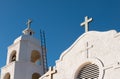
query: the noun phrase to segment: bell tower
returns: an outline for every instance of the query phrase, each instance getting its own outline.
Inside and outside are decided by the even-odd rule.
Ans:
[[[42,53],[42,48],[40,44],[39,40],[38,40],[32,37],[34,33],[30,27],[30,25],[32,21],[30,20],[28,20],[27,25],[28,27],[23,31],[23,35],[22,35],[16,39],[14,40],[13,44],[8,47],[7,59],[6,64],[1,70],[1,79],[37,79],[42,75],[44,74],[44,67],[43,62],[44,60],[42,56],[43,56]]]

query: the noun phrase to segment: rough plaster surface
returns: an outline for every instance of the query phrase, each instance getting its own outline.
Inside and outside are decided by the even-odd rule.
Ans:
[[[56,61],[56,65],[54,66],[54,70],[58,71],[52,75],[51,79],[76,79],[77,76],[80,71],[81,68],[85,65],[89,63],[93,63],[99,66],[99,71],[100,71],[98,79],[120,79],[120,64],[119,66],[120,58],[120,33],[118,33],[114,30],[110,30],[112,31],[102,32],[92,31],[85,33],[78,38],[69,48],[62,53],[59,59],[59,60]],[[38,79],[50,79],[48,74],[47,77],[45,73],[41,78]]]

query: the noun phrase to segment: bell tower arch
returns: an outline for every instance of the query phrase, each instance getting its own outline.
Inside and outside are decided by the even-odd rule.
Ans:
[[[34,32],[33,31],[30,27],[30,25],[32,21],[30,20],[28,20],[27,25],[28,27],[23,31],[23,35],[22,35],[16,39],[14,40],[13,44],[8,47],[7,59],[6,64],[1,70],[1,79],[31,79],[35,78],[35,79],[39,77],[44,74],[44,69],[43,64],[44,64],[43,62],[44,60],[42,56],[43,56],[42,52],[42,48],[40,44],[40,41],[34,38],[33,36]]]

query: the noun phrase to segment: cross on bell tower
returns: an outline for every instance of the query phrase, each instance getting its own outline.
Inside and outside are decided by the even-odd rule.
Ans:
[[[31,26],[32,20],[30,19],[27,20],[29,21],[25,24],[29,27],[26,28],[30,29],[30,24]]]
[[[81,26],[85,26],[85,32],[88,32],[89,30],[89,25],[88,27],[89,22],[90,22],[94,19],[90,18],[89,20],[87,15],[85,18],[85,20],[82,24],[81,22]]]
[[[30,27],[30,26],[32,22],[32,20],[28,19],[27,24],[26,22],[27,27],[23,32],[24,35],[30,35],[30,36],[34,34],[34,33]]]
[[[44,66],[43,63],[44,65],[43,60],[44,62],[43,55],[42,50],[43,50],[39,40],[31,36],[35,32],[33,32],[30,26],[32,21],[33,20],[28,20],[26,29],[23,31],[23,35],[21,35],[13,41],[13,43],[8,47],[8,51],[7,55],[6,64],[1,70],[1,75],[0,79],[39,79],[40,76],[44,74],[44,69],[43,71]]]

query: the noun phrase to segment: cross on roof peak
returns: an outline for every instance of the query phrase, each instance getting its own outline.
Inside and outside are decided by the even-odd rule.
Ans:
[[[94,19],[90,18],[89,20],[87,15],[85,18],[85,20],[82,24],[81,22],[81,26],[85,26],[85,32],[88,32],[89,30],[89,25],[88,27],[89,22],[90,22]]]

